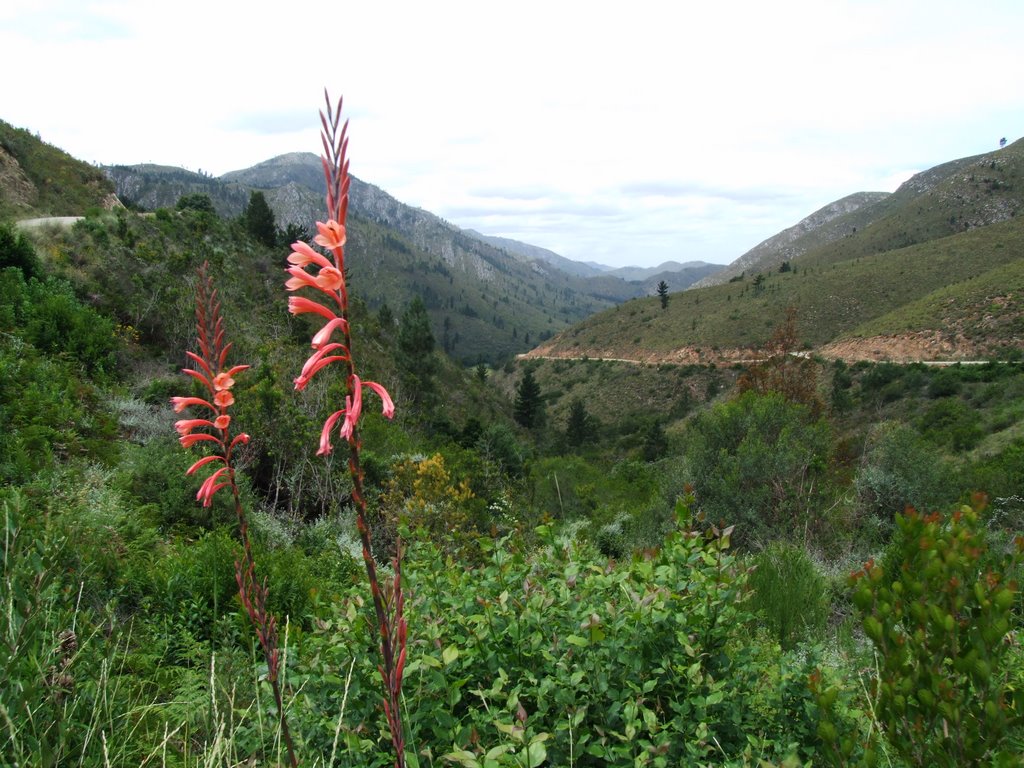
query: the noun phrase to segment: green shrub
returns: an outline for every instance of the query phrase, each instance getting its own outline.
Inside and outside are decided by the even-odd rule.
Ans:
[[[691,423],[687,437],[686,453],[692,482],[701,507],[709,519],[735,521],[743,542],[776,539],[786,529],[809,522],[819,507],[830,458],[830,429],[824,421],[814,421],[807,406],[789,402],[776,392],[762,395],[749,391],[735,400],[721,404],[697,416]]]
[[[945,397],[928,407],[919,420],[918,425],[923,436],[937,445],[950,448],[955,451],[965,451],[974,448],[983,436],[980,414],[957,397]]]
[[[16,268],[22,272],[24,278],[41,277],[42,273],[41,265],[33,247],[24,235],[15,231],[14,227],[5,223],[0,223],[0,270],[10,267]]]
[[[745,601],[746,568],[728,549],[729,531],[694,532],[685,505],[676,508],[681,526],[656,553],[612,565],[590,547],[554,537],[545,526],[536,532],[543,546],[530,557],[510,540],[486,544],[488,555],[480,565],[468,568],[445,558],[435,546],[419,540],[410,546],[403,572],[407,593],[417,597],[407,604],[410,631],[404,691],[410,702],[406,716],[412,743],[436,762],[469,766],[543,764],[553,766],[755,764],[758,757],[778,761],[795,754],[806,761],[815,754],[817,717],[805,680],[810,671],[808,658],[770,651],[748,635],[752,617]],[[360,620],[367,608],[355,591],[336,607],[336,617],[309,635],[296,675],[305,682],[306,722],[317,724],[303,733],[306,745],[329,752],[341,682],[349,696],[338,756],[366,766],[389,766],[383,716],[377,704],[378,672],[366,651],[373,623]],[[352,681],[340,680],[354,658]]]
[[[752,592],[751,607],[758,612],[773,636],[783,649],[792,649],[799,641],[818,637],[824,629],[829,610],[828,585],[803,547],[785,542],[773,542],[754,558],[754,569],[749,579]]]
[[[933,508],[950,501],[953,494],[953,475],[950,465],[944,460],[935,447],[925,441],[909,426],[885,421],[872,429],[862,464],[855,477],[854,485],[861,503],[866,511],[888,524],[894,515],[909,505],[918,508]]]
[[[855,603],[864,612],[863,629],[879,653],[879,675],[876,685],[876,715],[890,743],[909,764],[936,766],[1009,765],[1015,762],[1006,736],[1024,722],[1024,691],[1010,683],[1005,659],[1011,646],[1006,640],[1015,622],[1012,613],[1018,586],[1004,576],[1016,567],[1021,557],[1019,545],[1015,553],[989,557],[980,507],[963,506],[951,515],[936,513],[925,516],[911,509],[898,517],[890,568],[870,562],[851,578]]]

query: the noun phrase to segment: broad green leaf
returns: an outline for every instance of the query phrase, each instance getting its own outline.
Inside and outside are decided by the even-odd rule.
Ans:
[[[444,665],[447,666],[454,662],[459,656],[459,649],[453,645],[450,645],[444,649],[442,653],[442,660]]]

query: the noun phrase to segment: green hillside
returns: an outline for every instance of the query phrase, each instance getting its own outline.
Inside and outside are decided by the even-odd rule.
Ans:
[[[18,218],[83,215],[89,208],[109,206],[114,190],[114,185],[101,170],[74,158],[57,148],[45,143],[25,129],[16,128],[0,119],[0,218]]]
[[[790,305],[798,310],[801,338],[813,348],[849,337],[929,331],[949,332],[947,313],[934,312],[939,301],[959,308],[955,327],[964,346],[961,356],[1003,356],[1023,343],[1018,319],[1023,311],[1019,301],[1006,301],[999,281],[1024,259],[1024,218],[1016,215],[1024,195],[1024,148],[1019,141],[994,160],[988,155],[942,167],[941,181],[918,181],[919,193],[908,188],[876,204],[890,211],[870,225],[828,245],[812,250],[779,271],[750,273],[725,284],[673,294],[666,310],[654,299],[638,299],[588,319],[536,350],[533,355],[580,356],[685,362],[716,357],[743,358],[744,352],[763,344]],[[998,302],[1002,319],[994,325],[986,319],[986,305]]]

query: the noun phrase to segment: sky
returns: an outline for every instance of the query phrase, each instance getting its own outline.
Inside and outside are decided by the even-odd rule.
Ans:
[[[0,7],[0,117],[81,159],[98,164],[160,163],[221,175],[290,151],[320,152],[319,117],[325,90],[345,100],[353,175],[461,227],[543,246],[571,259],[615,266],[653,266],[669,260],[727,263],[831,201],[862,190],[892,191],[912,174],[949,160],[991,151],[1024,133],[1024,4],[1018,0],[668,1],[538,0],[407,1],[295,0],[272,4],[218,0],[4,0]]]

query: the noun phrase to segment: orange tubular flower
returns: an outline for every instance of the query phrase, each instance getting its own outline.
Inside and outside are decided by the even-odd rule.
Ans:
[[[333,252],[337,252],[344,247],[347,238],[345,226],[332,219],[325,223],[321,222],[315,222],[319,233],[314,239],[315,243]]]
[[[205,409],[211,413],[208,418],[181,419],[175,423],[181,445],[187,449],[199,443],[210,443],[217,453],[203,458],[193,464],[186,474],[190,475],[214,461],[223,464],[203,484],[197,497],[206,506],[210,506],[215,493],[233,480],[232,450],[238,445],[248,442],[248,435],[241,434],[232,438],[229,432],[231,418],[227,409],[236,402],[231,389],[235,384],[234,376],[248,369],[248,365],[226,366],[226,359],[231,345],[223,343],[223,329],[219,303],[204,263],[200,271],[200,279],[197,288],[197,306],[196,310],[199,353],[186,352],[187,357],[196,364],[196,369],[183,369],[184,373],[199,381],[208,393],[208,398],[196,397],[174,397],[170,400],[177,414],[191,407]]]

